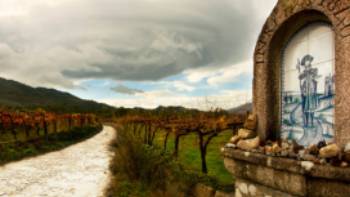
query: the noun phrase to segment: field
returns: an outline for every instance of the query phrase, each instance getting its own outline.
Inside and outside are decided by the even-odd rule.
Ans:
[[[208,168],[208,175],[218,180],[220,184],[225,185],[233,184],[234,181],[232,175],[225,169],[222,156],[221,155],[220,148],[224,146],[229,140],[232,135],[232,130],[227,130],[222,132],[212,140],[208,146],[208,151],[206,157]],[[191,133],[180,138],[179,156],[178,158],[181,164],[183,164],[189,170],[199,173],[201,173],[201,163],[200,152],[198,146],[198,138],[196,133]],[[167,151],[171,153],[174,151],[174,136],[172,133],[169,137],[167,144]],[[162,132],[157,135],[156,142],[158,145],[162,146],[163,140],[165,136],[165,132]]]

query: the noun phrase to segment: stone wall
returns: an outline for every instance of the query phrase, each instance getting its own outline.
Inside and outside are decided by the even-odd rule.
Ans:
[[[272,197],[291,196],[295,197],[299,196],[322,197],[345,197],[350,195],[350,168],[344,168],[327,165],[321,165],[308,161],[300,161],[293,159],[269,156],[260,153],[246,152],[238,149],[230,148],[225,148],[224,152],[226,168],[234,175],[236,180],[235,185],[236,190],[235,195],[237,197],[251,197],[260,196],[265,197],[269,196]]]
[[[257,43],[254,56],[253,107],[253,111],[257,114],[258,120],[257,130],[262,140],[278,138],[280,126],[280,108],[281,98],[280,94],[281,90],[280,80],[281,68],[281,52],[290,38],[299,30],[306,25],[316,21],[320,21],[328,23],[332,26],[335,33],[335,85],[336,89],[335,106],[335,139],[337,144],[343,145],[350,140],[350,112],[350,91],[347,90],[350,85],[350,0],[279,0],[263,27]]]

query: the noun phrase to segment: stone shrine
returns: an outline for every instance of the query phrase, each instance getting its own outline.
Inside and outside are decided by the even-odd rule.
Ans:
[[[350,116],[350,0],[279,0],[266,22],[257,41],[254,58],[253,103],[253,115],[249,116],[244,129],[239,130],[223,150],[225,158],[225,166],[235,177],[236,196],[277,196],[350,196],[350,190]],[[255,135],[250,133],[254,129]]]
[[[256,47],[254,59],[253,110],[257,115],[258,119],[257,131],[262,139],[273,138],[293,138],[305,145],[312,143],[312,139],[334,141],[339,145],[343,145],[350,140],[350,98],[348,89],[350,85],[350,1],[346,0],[280,0],[267,20],[259,37]]]

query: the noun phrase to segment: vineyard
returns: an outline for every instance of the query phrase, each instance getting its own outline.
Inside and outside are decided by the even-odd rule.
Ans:
[[[224,187],[232,184],[232,177],[225,169],[221,157],[220,149],[229,139],[243,124],[246,115],[235,115],[218,112],[201,112],[197,114],[189,116],[178,116],[174,115],[166,116],[142,115],[126,116],[117,120],[119,143],[115,161],[111,169],[124,167],[119,172],[127,173],[131,180],[140,179],[142,183],[142,177],[150,177],[146,174],[151,174],[155,182],[172,178],[154,178],[156,174],[167,174],[172,165],[168,164],[174,162],[181,166],[180,177],[192,176],[192,181],[204,178],[214,180],[215,184]],[[147,179],[144,184],[152,185],[152,181]],[[155,183],[155,188],[160,188],[159,184]],[[157,172],[161,169],[165,168],[163,172]],[[123,160],[127,162],[123,164]],[[119,188],[120,192],[123,189]],[[115,186],[110,188],[117,188]]]
[[[0,144],[7,144],[17,142],[24,142],[34,140],[40,138],[47,138],[50,134],[70,131],[74,128],[79,127],[95,126],[98,124],[98,120],[94,114],[58,114],[42,111],[44,110],[39,110],[35,112],[22,112],[0,111]]]

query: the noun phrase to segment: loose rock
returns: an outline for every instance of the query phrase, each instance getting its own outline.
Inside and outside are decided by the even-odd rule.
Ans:
[[[344,152],[350,152],[350,143],[348,143],[345,145]]]
[[[227,148],[236,148],[236,144],[230,143],[228,143],[224,146]]]
[[[259,146],[257,150],[258,150],[259,153],[265,153],[265,150],[263,146]]]
[[[244,128],[251,130],[255,130],[256,128],[257,119],[255,114],[250,114],[246,120],[244,124]]]
[[[317,145],[318,148],[320,149],[326,146],[327,145],[325,141],[320,141]]]
[[[307,150],[308,153],[314,155],[318,155],[319,151],[319,149],[317,145],[313,144],[314,145],[310,145]]]
[[[247,150],[251,150],[259,147],[260,142],[260,138],[258,136],[252,139],[240,140],[237,144],[237,145],[240,149]]]
[[[281,156],[285,157],[288,156],[289,152],[292,151],[291,146],[288,142],[289,141],[283,140],[282,139],[281,146]]]
[[[320,157],[323,158],[329,158],[338,156],[341,150],[340,149],[336,144],[331,144],[329,145],[328,145],[320,149],[319,154]]]
[[[252,138],[256,136],[256,133],[254,131],[246,129],[239,129],[238,132],[238,137],[241,139],[247,139]]]
[[[326,164],[327,164],[327,163],[326,159],[320,159],[320,164],[324,164],[322,165]]]
[[[288,149],[290,146],[288,142],[286,141],[282,141],[281,146],[282,149]]]
[[[234,135],[232,138],[231,136],[230,143],[235,144],[240,140],[240,137],[238,135]]]
[[[294,153],[297,153],[301,150],[305,148],[304,147],[300,145],[294,140],[290,143],[292,143],[291,148]]]
[[[314,163],[310,161],[303,161],[302,160],[301,165],[306,171],[309,171],[313,168],[314,164]]]
[[[272,148],[272,146],[268,145],[267,145],[263,148],[265,148],[265,152],[267,155],[271,155],[273,153]]]
[[[341,162],[340,166],[343,167],[348,167],[348,163],[343,161],[344,162]]]
[[[282,149],[281,148],[278,144],[278,143],[275,142],[272,146],[272,152],[275,153],[280,153]]]
[[[316,156],[309,154],[305,154],[302,159],[307,161],[311,161],[316,163],[320,163]]]
[[[298,159],[303,159],[305,155],[305,150],[299,150],[297,155]]]

